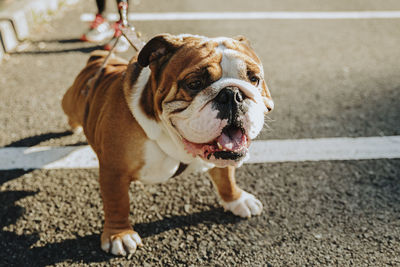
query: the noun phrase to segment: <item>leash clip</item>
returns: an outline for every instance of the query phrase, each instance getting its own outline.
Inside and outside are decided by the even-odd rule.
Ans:
[[[145,44],[139,37],[136,31],[135,32],[135,27],[131,26],[122,27],[122,25],[119,25],[119,29],[121,30],[122,34],[128,41],[133,48],[138,52],[142,49]]]
[[[133,26],[128,26],[124,27],[123,25],[119,25],[119,29],[121,30],[122,34],[118,36],[115,42],[111,48],[108,54],[104,60],[101,66],[93,77],[88,81],[87,86],[87,88],[82,92],[86,97],[88,94],[89,89],[93,88],[95,85],[103,70],[107,64],[111,55],[113,54],[113,52],[121,37],[124,36],[133,48],[138,52],[142,49],[145,44],[138,36],[138,35]]]

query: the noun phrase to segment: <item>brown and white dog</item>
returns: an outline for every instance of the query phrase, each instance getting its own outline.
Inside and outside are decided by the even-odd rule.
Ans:
[[[105,216],[105,222],[101,240],[102,249],[116,255],[131,253],[142,243],[140,237],[133,229],[129,221],[129,200],[128,191],[130,183],[137,180],[146,183],[161,183],[182,172],[207,171],[216,188],[223,207],[238,216],[247,217],[261,213],[263,204],[252,195],[239,188],[235,182],[235,168],[240,166],[248,157],[248,148],[252,139],[258,135],[264,125],[264,115],[273,109],[273,102],[265,82],[262,64],[245,38],[208,38],[203,36],[162,34],[151,39],[134,59],[129,62],[113,57],[95,82],[91,79],[100,68],[107,53],[99,51],[92,54],[86,65],[63,97],[62,106],[69,119],[70,126],[74,129],[82,126],[89,143],[97,154],[99,162],[100,186]]]

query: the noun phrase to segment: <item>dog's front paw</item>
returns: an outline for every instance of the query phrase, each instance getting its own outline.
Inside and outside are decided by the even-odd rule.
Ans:
[[[104,232],[101,237],[101,248],[108,253],[111,253],[115,255],[119,255],[126,256],[127,254],[131,254],[135,252],[137,247],[142,245],[142,241],[137,232],[131,230],[127,230],[116,234],[112,234]]]
[[[262,203],[251,194],[244,191],[242,191],[240,197],[236,200],[229,202],[222,201],[222,204],[225,210],[229,210],[230,211],[235,215],[242,217],[250,217],[253,215],[257,215],[261,214],[263,207]]]

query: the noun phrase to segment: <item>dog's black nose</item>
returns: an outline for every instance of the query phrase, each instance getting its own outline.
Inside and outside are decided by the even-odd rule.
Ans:
[[[229,86],[231,87],[226,87],[221,90],[215,98],[213,102],[213,108],[219,111],[217,117],[221,119],[227,119],[229,124],[234,123],[237,119],[240,113],[246,112],[243,105],[244,99],[243,94],[238,87]]]
[[[239,88],[235,87],[225,87],[227,88],[223,88],[219,93],[216,98],[216,100],[218,103],[223,105],[236,104],[236,105],[241,103],[242,101],[243,103],[243,95]]]

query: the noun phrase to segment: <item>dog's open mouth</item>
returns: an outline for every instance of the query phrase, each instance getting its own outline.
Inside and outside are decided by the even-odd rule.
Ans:
[[[199,143],[193,143],[185,139],[184,139],[185,148],[188,152],[194,156],[199,156],[204,159],[211,160],[239,160],[244,157],[247,153],[250,142],[243,129],[236,126],[231,125],[226,127],[222,130],[221,135],[214,140],[209,143],[197,144]]]

